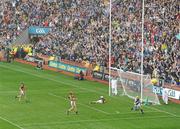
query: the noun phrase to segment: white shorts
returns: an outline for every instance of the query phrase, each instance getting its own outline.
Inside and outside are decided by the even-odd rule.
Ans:
[[[141,108],[141,104],[140,103],[136,105],[134,105],[135,110],[137,110]]]
[[[98,100],[95,102],[102,104],[104,102],[101,100],[102,99]]]
[[[75,107],[76,106],[76,102],[74,101],[72,101],[70,102],[72,107]]]
[[[24,96],[24,91],[22,90],[20,90],[20,95],[23,96]]]

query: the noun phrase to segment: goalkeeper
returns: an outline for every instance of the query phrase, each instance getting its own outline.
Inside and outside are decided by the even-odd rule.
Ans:
[[[141,106],[141,102],[138,96],[137,96],[134,101],[134,106],[130,109],[135,111],[140,110],[143,115],[144,113],[144,112]]]
[[[101,97],[96,101],[91,101],[90,104],[104,104],[106,101],[104,97],[103,96],[99,96]]]

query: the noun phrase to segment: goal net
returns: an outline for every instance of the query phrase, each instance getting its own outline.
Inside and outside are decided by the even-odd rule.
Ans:
[[[130,72],[126,72],[120,69],[115,68],[111,68],[111,74],[109,90],[109,95],[124,95],[128,96],[128,97],[133,99],[137,96],[139,96],[141,98],[142,102],[149,102],[153,104],[160,104],[158,97],[156,93],[153,93],[153,86],[151,82],[151,79],[149,75],[143,75],[142,80],[141,78],[141,74]]]

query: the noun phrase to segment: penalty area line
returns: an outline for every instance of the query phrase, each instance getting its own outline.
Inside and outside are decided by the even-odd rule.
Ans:
[[[9,123],[14,126],[19,128],[20,129],[25,129],[23,127],[19,126],[19,125],[12,122],[7,119],[2,117],[1,115],[0,118],[1,119]]]
[[[94,107],[92,107],[88,105],[81,103],[78,102],[77,104],[81,105],[90,109],[94,110],[98,112],[100,112],[104,114],[107,114],[108,115],[112,113],[109,113],[102,110],[98,109]],[[59,96],[52,93],[47,93],[51,96],[55,96],[53,97],[60,98],[66,100],[67,100],[65,97]]]

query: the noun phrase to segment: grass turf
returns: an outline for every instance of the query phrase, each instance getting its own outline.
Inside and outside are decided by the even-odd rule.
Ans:
[[[96,82],[86,81],[78,81],[69,76],[63,75],[59,73],[45,70],[37,70],[31,66],[18,63],[14,63],[10,64],[0,62],[0,129],[180,129],[180,105],[171,103],[168,105],[166,105],[143,107],[145,112],[143,115],[138,112],[131,112],[130,109],[134,101],[125,96],[121,96],[111,97],[108,96],[108,86]],[[67,95],[69,91],[74,91],[78,99],[77,104],[79,112],[78,116],[73,113],[66,115],[66,112],[69,107],[69,103],[66,99]],[[18,90],[20,82],[24,82],[27,87],[27,96],[28,102],[23,101],[19,102],[14,96],[18,94]],[[105,104],[101,105],[96,104],[92,105],[88,103],[93,100],[97,100],[102,94],[109,101]]]

